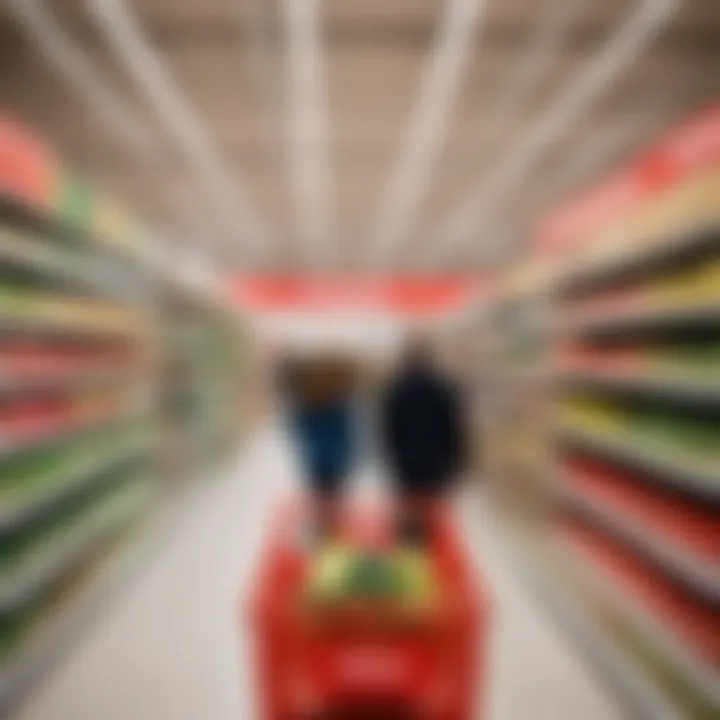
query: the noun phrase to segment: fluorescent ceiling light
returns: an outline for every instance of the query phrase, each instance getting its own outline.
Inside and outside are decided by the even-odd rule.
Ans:
[[[59,73],[120,141],[143,157],[154,154],[156,149],[151,130],[145,122],[129,108],[127,102],[115,92],[94,66],[88,56],[68,38],[42,0],[8,0],[8,6],[26,31],[33,39],[37,48],[45,55],[54,71]]]
[[[333,235],[333,222],[331,218],[329,191],[332,185],[330,178],[328,105],[321,47],[319,7],[320,0],[285,0],[284,4],[288,46],[286,75],[287,109],[288,173],[295,202],[300,239],[320,261],[327,260]]]
[[[237,178],[223,161],[211,138],[174,83],[154,49],[144,37],[138,24],[122,0],[85,0],[101,26],[112,49],[124,64],[132,78],[198,174],[208,186],[216,203],[230,227],[234,229],[238,245],[248,245],[259,254],[266,254],[271,236],[269,230],[252,209]]]
[[[526,50],[521,54],[516,68],[509,82],[501,85],[498,99],[494,104],[486,121],[481,123],[480,135],[484,142],[492,148],[499,134],[503,132],[508,123],[514,120],[535,92],[560,53],[562,37],[584,5],[580,0],[551,0],[551,6],[544,15]]]
[[[619,149],[631,138],[635,136],[648,121],[648,117],[644,113],[639,117],[621,117],[602,126],[587,136],[581,147],[569,157],[556,176],[550,179],[549,183],[538,188],[540,197],[549,199],[582,182],[600,166],[605,164],[608,158],[613,158]]]
[[[519,139],[504,161],[490,176],[482,175],[454,212],[435,234],[437,240],[428,259],[432,260],[453,253],[476,238],[472,233],[490,221],[490,213],[510,192],[549,145],[586,111],[617,75],[627,68],[658,29],[671,18],[678,5],[677,0],[642,0],[640,5],[614,36],[606,44],[598,56],[590,60],[577,77],[573,79],[559,97]]]
[[[582,182],[610,157],[614,157],[618,149],[627,143],[628,139],[638,133],[648,120],[644,113],[640,118],[632,118],[622,117],[602,126],[586,136],[583,145],[570,155],[557,174],[549,177],[547,182],[537,187],[537,192],[531,200],[533,208],[548,208],[552,211],[552,205],[571,188]],[[492,244],[478,247],[478,253],[472,257],[484,263],[510,261],[520,248],[519,243],[533,232],[533,227],[525,227],[512,223],[519,218],[514,216],[502,222],[498,219],[490,233],[495,240]]]
[[[76,93],[80,99],[97,117],[121,145],[133,155],[149,174],[156,172],[162,161],[161,144],[158,140],[157,133],[143,118],[130,108],[127,100],[97,69],[91,58],[73,41],[59,24],[43,0],[9,0],[9,8],[39,50],[45,57],[51,70],[59,74]],[[178,198],[174,210],[190,229],[197,228],[197,209],[193,212],[187,201],[187,197],[176,192]],[[197,238],[207,233],[208,223],[212,228],[213,238],[222,236],[212,222],[204,221],[202,233],[198,233]]]
[[[385,193],[380,211],[374,222],[368,241],[371,263],[381,263],[391,258],[410,231],[429,186],[430,178],[437,164],[447,125],[459,87],[459,82],[471,48],[477,22],[483,19],[487,6],[486,0],[452,0],[447,6],[441,29],[423,76],[423,84],[411,116],[403,147]]]

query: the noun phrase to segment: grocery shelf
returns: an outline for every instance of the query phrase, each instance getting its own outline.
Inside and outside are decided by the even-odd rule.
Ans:
[[[495,377],[506,375],[507,360],[497,352],[512,339],[529,366],[549,368],[533,394],[514,378],[497,383],[498,409],[489,443],[499,434],[510,449],[498,464],[497,475],[508,491],[498,494],[498,504],[524,531],[525,574],[533,576],[539,595],[617,688],[625,688],[634,716],[647,718],[720,717],[720,648],[714,634],[720,592],[715,517],[720,505],[720,384],[718,342],[720,335],[720,224],[715,199],[718,184],[716,107],[708,121],[671,133],[630,168],[553,213],[537,229],[537,254],[509,269],[511,278],[541,267],[548,284],[533,298],[537,310],[545,299],[549,317],[537,333],[532,307],[524,307],[513,323],[499,315],[490,340]],[[524,450],[514,428],[534,424],[543,428],[546,462],[535,462],[534,471],[514,485],[513,462]],[[673,168],[661,190],[645,179],[645,156],[654,175],[658,158]],[[708,141],[708,152],[693,155],[703,166],[688,165],[686,174],[674,170],[690,159],[684,149],[701,147]],[[568,531],[580,558],[573,556],[554,538],[557,530]],[[501,311],[503,299],[496,294],[495,305]]]
[[[6,613],[27,602],[43,588],[48,586],[77,564],[83,557],[101,545],[103,541],[135,515],[150,494],[149,481],[142,477],[121,480],[121,488],[112,491],[110,497],[103,497],[98,501],[100,506],[83,509],[71,527],[52,535],[52,539],[46,538],[35,551],[15,563],[18,567],[6,568],[0,581],[0,613]]]
[[[82,251],[94,250],[108,255],[117,267],[120,263],[130,270],[137,267],[137,256],[132,245],[126,244],[118,245],[89,227],[83,227],[67,218],[55,214],[52,210],[29,204],[19,197],[0,191],[0,224],[37,234],[54,242],[61,247],[65,246]]]
[[[0,309],[0,338],[4,335],[36,336],[43,335],[74,337],[93,337],[144,340],[148,333],[146,326],[134,326],[117,323],[95,321],[91,322],[65,319],[46,314],[25,314],[9,313]]]
[[[111,471],[119,465],[149,451],[154,441],[150,436],[133,438],[130,442],[120,442],[108,452],[106,451],[77,463],[56,473],[52,473],[39,485],[30,490],[24,489],[18,491],[0,493],[0,532],[6,533],[13,528],[65,499],[77,491],[93,483],[99,474]]]
[[[620,582],[589,555],[564,538],[556,538],[556,551],[567,563],[578,577],[581,577],[597,596],[603,598],[623,616],[643,635],[650,639],[653,645],[658,648],[677,665],[704,696],[720,709],[720,673],[711,665],[696,654],[659,618],[655,618],[635,596],[632,590]]]
[[[80,388],[125,384],[135,381],[139,381],[146,378],[149,372],[146,368],[136,367],[130,367],[126,364],[122,365],[108,364],[104,368],[99,364],[95,367],[84,368],[80,365],[72,369],[53,372],[45,370],[41,372],[14,372],[10,370],[3,370],[0,366],[0,395],[26,393],[53,389]]]
[[[590,494],[562,482],[564,499],[572,509],[598,525],[654,562],[660,565],[664,570],[710,602],[720,603],[720,568],[715,564],[707,562],[692,555],[655,530],[646,526],[636,517],[625,517],[609,504]]]
[[[101,415],[86,416],[74,421],[69,422],[65,419],[50,427],[46,426],[36,434],[20,438],[0,435],[0,461],[10,456],[26,452],[34,448],[44,447],[68,440],[86,432],[91,432],[95,429],[136,417],[140,418],[149,414],[149,410],[141,408],[123,406]]]
[[[32,188],[26,201],[0,189],[0,400],[5,404],[0,430],[0,533],[3,537],[3,570],[0,580],[0,717],[35,682],[87,623],[87,615],[99,613],[143,557],[133,549],[116,558],[114,550],[131,532],[139,498],[116,496],[130,482],[140,496],[153,491],[158,433],[164,426],[176,449],[176,467],[160,471],[186,473],[188,480],[203,476],[221,433],[228,444],[240,424],[240,413],[226,407],[229,395],[236,396],[243,354],[241,325],[229,307],[176,263],[162,263],[155,237],[115,199],[81,182],[64,164],[52,178],[55,187]],[[195,330],[192,346],[171,347],[164,335],[184,326]],[[175,481],[162,506],[174,504],[181,487]],[[153,506],[153,523],[166,509]],[[173,402],[179,395],[184,401],[180,409]],[[149,549],[143,537],[142,555]]]
[[[24,643],[0,664],[0,716],[4,717],[42,674],[47,671],[78,635],[105,610],[140,567],[148,549],[148,541],[141,536],[135,536],[130,527],[123,535],[121,547],[115,547],[115,543],[105,552],[110,554],[99,560],[88,577],[84,577],[79,585],[62,598],[59,605],[40,618]]]
[[[528,557],[528,552],[506,532],[499,531],[495,536],[501,550],[514,568],[517,574],[550,617],[557,623],[588,660],[603,680],[619,694],[629,711],[629,716],[645,720],[683,720],[683,715],[662,692],[640,665],[634,662],[592,616],[580,598],[563,582],[546,562],[542,562],[538,556]]]
[[[701,328],[720,327],[720,302],[711,303],[710,301],[695,305],[691,304],[682,306],[649,308],[629,310],[622,313],[617,312],[589,313],[587,317],[573,320],[569,322],[559,322],[558,331],[563,336],[588,336],[624,334],[629,332],[659,330],[682,328]]]
[[[674,457],[669,454],[666,446],[659,442],[656,447],[649,449],[633,442],[633,438],[626,433],[623,438],[606,436],[596,431],[591,431],[568,425],[563,425],[558,430],[561,441],[581,449],[618,462],[624,466],[633,468],[651,475],[655,482],[672,491],[715,505],[720,504],[720,467],[702,466],[698,464],[693,468],[691,459]]]
[[[641,243],[634,245],[631,249],[616,253],[609,257],[592,258],[577,267],[567,271],[557,279],[556,292],[562,295],[574,293],[579,290],[585,292],[611,282],[641,275],[655,274],[685,258],[698,256],[716,249],[720,250],[720,226],[716,220],[683,233],[677,233],[664,239],[650,243]]]
[[[59,280],[76,288],[94,295],[138,303],[138,296],[142,297],[139,283],[129,281],[126,273],[122,273],[122,277],[118,277],[117,270],[113,269],[107,259],[83,252],[77,248],[59,246],[14,229],[0,227],[0,263],[11,265],[30,271],[55,282]]]
[[[5,226],[9,225],[55,238],[58,242],[81,248],[95,244],[90,234],[82,229],[71,225],[52,213],[49,209],[44,209],[30,204],[16,195],[0,191],[0,220]]]
[[[720,407],[720,376],[716,382],[689,378],[681,378],[669,374],[663,375],[651,372],[646,374],[607,373],[587,371],[570,370],[556,373],[555,382],[561,385],[618,393],[637,395],[667,400],[686,402],[701,406]]]

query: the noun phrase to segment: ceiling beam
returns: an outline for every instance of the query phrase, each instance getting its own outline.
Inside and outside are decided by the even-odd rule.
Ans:
[[[286,73],[287,167],[291,193],[294,200],[298,238],[313,264],[326,265],[331,258],[334,235],[334,223],[330,193],[332,187],[329,140],[329,111],[320,25],[320,0],[284,0],[284,17],[287,42]]]
[[[8,0],[8,8],[40,53],[45,57],[51,70],[61,76],[79,98],[95,115],[125,149],[129,150],[146,161],[157,155],[157,145],[153,137],[152,129],[144,119],[130,108],[128,100],[117,91],[97,69],[91,58],[77,46],[63,30],[43,0]]]
[[[438,161],[450,115],[453,110],[463,71],[469,55],[477,22],[484,19],[487,9],[487,0],[451,0],[446,9],[434,47],[425,67],[420,91],[411,114],[401,150],[382,199],[379,212],[374,220],[367,239],[368,253],[367,261],[373,266],[382,265],[392,260],[399,246],[406,240],[430,185],[430,180]]]
[[[480,134],[484,143],[494,149],[498,138],[509,124],[513,122],[532,98],[562,53],[562,42],[573,23],[579,15],[583,5],[582,0],[549,0],[550,6],[543,16],[535,31],[519,55],[508,82],[501,84],[489,112],[480,121]]]
[[[166,154],[155,127],[133,109],[128,100],[97,68],[90,55],[77,45],[61,25],[43,0],[10,0],[7,7],[46,60],[51,71],[58,74],[116,141],[118,147],[108,148],[94,146],[87,148],[92,159],[85,163],[102,167],[96,169],[116,181],[120,179],[117,167],[131,165],[135,170],[135,184],[145,181],[152,183],[163,182],[171,159]],[[173,224],[181,223],[187,231],[176,235],[176,240],[180,241],[198,229],[198,219],[203,207],[187,204],[188,197],[195,194],[176,189],[175,197],[171,199],[173,217],[166,219]],[[210,239],[212,252],[224,236],[215,219],[206,211],[202,234],[194,238]],[[108,166],[113,168],[112,173],[106,173]],[[173,178],[178,177],[173,169]]]
[[[456,252],[483,235],[483,228],[492,226],[492,213],[502,201],[506,200],[525,175],[560,136],[586,112],[617,76],[628,68],[659,29],[672,18],[679,5],[678,0],[639,0],[637,6],[627,19],[605,44],[601,51],[590,59],[581,70],[558,94],[557,98],[519,138],[503,160],[490,174],[482,173],[455,209],[432,235],[434,244],[424,260],[429,263]]]
[[[240,184],[238,177],[228,168],[210,136],[171,78],[152,45],[144,36],[140,27],[123,0],[85,0],[103,32],[111,49],[121,62],[149,105],[155,112],[196,174],[208,188],[211,200],[217,208],[227,226],[228,235],[236,245],[238,250],[247,249],[256,257],[262,257],[268,252],[272,237],[270,230],[250,205],[244,186]]]

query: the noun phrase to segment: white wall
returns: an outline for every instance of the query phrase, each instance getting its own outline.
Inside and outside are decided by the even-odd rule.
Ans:
[[[330,348],[347,350],[367,356],[384,357],[393,355],[402,344],[408,329],[408,323],[399,317],[381,313],[367,312],[311,312],[261,313],[253,316],[254,326],[260,340],[267,342],[276,347],[299,350],[325,349]]]

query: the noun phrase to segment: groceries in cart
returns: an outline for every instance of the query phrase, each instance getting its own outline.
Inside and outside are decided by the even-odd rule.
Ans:
[[[354,546],[348,543],[332,542],[318,548],[312,555],[306,587],[306,597],[311,602],[321,604],[355,603],[393,605],[403,609],[421,610],[430,608],[437,599],[437,577],[433,562],[425,550],[401,546],[375,550]]]

